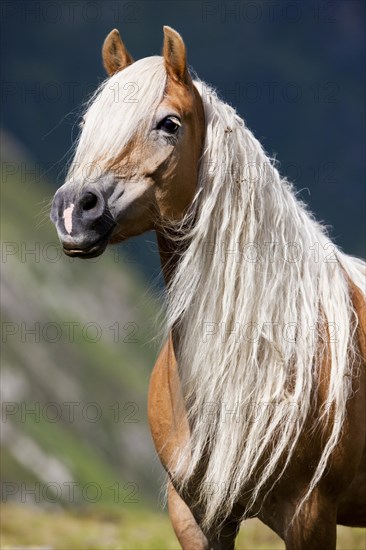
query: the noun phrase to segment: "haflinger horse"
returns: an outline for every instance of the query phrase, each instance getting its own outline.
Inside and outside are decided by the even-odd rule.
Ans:
[[[109,77],[89,100],[83,119],[83,125],[65,184],[55,193],[51,215],[66,255],[87,258],[101,255],[109,243],[117,243],[150,230],[156,231],[167,294],[167,339],[154,368],[150,382],[148,412],[152,435],[160,459],[168,474],[168,505],[173,527],[183,549],[232,549],[242,520],[256,516],[284,539],[287,550],[336,549],[336,524],[366,526],[365,377],[366,342],[365,263],[340,251],[330,240],[324,228],[316,222],[234,109],[222,101],[210,86],[192,77],[187,66],[185,45],[178,32],[164,26],[163,54],[134,62],[115,29],[104,41],[102,56]]]

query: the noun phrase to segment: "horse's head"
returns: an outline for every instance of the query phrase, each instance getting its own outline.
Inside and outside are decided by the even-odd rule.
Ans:
[[[169,27],[164,27],[163,57],[150,57],[134,62],[124,45],[117,30],[113,30],[106,38],[102,52],[104,65],[110,77],[98,90],[90,102],[83,118],[83,126],[66,182],[56,193],[53,202],[51,216],[66,254],[73,256],[90,257],[101,255],[108,243],[115,243],[163,225],[164,220],[176,221],[182,218],[194,196],[204,131],[204,117],[202,101],[192,81],[187,67],[185,45],[179,34]]]

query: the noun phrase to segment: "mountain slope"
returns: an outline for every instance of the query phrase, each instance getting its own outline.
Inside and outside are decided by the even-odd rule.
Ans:
[[[66,504],[92,502],[128,503],[157,500],[161,477],[146,421],[146,396],[149,377],[158,347],[150,343],[158,306],[157,299],[148,294],[142,278],[120,249],[112,249],[100,258],[82,261],[62,255],[54,228],[48,218],[48,205],[53,191],[34,174],[28,172],[35,167],[9,135],[2,134],[2,198],[1,205],[2,271],[1,291],[2,315],[2,482],[8,482],[6,500],[15,499],[36,500]]]

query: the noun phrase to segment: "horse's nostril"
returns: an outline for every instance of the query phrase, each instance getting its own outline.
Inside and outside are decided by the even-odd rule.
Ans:
[[[95,208],[98,202],[98,197],[94,193],[88,192],[81,198],[80,202],[81,208],[85,211]]]

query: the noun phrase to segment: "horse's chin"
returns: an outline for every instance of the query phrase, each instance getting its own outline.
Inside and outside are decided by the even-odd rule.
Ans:
[[[74,243],[62,243],[63,251],[67,256],[72,257],[76,257],[84,259],[93,258],[97,257],[103,254],[109,243],[111,235],[111,231],[108,231],[107,233],[97,240],[85,246],[85,245],[81,247],[73,244]]]

